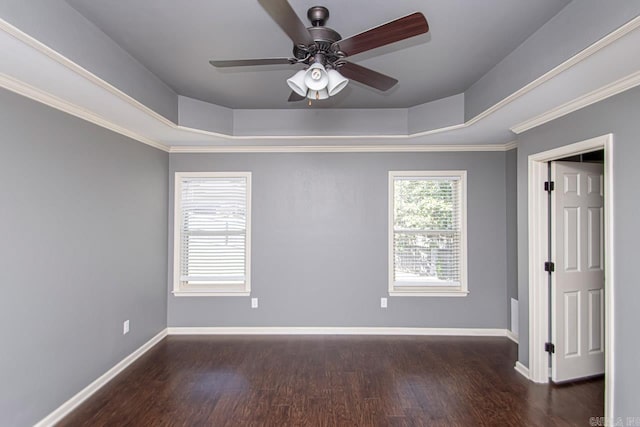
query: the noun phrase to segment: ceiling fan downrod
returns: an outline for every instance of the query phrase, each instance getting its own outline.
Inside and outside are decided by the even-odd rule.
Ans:
[[[329,11],[326,7],[320,6],[314,6],[308,9],[307,16],[311,23],[313,27],[324,26],[329,17]]]

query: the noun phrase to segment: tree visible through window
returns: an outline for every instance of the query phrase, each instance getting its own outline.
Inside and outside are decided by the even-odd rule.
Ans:
[[[391,263],[392,273],[390,290],[411,292],[440,290],[455,291],[465,291],[464,228],[464,176],[465,172],[390,172],[391,210]]]

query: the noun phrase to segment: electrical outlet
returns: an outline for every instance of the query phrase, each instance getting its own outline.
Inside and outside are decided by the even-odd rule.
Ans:
[[[129,333],[130,327],[130,322],[129,320],[125,320],[123,324],[123,335],[125,335]]]
[[[258,308],[258,298],[251,298],[251,308]]]
[[[387,298],[383,297],[380,300],[380,307],[383,308],[387,308]]]

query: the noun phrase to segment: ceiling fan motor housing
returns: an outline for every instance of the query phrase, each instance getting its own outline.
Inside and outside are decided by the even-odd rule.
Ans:
[[[311,22],[312,26],[307,28],[315,43],[309,46],[304,46],[294,45],[293,51],[294,57],[304,63],[309,64],[315,62],[319,62],[323,65],[328,65],[336,69],[340,64],[335,64],[342,56],[340,52],[336,52],[332,44],[342,39],[341,35],[336,31],[324,25],[329,17],[329,13],[328,9],[322,6],[314,6],[309,9],[307,13],[308,18]]]

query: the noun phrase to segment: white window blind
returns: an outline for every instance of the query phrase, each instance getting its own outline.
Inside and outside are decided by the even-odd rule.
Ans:
[[[222,291],[246,291],[248,283],[248,260],[249,176],[185,176],[179,178],[180,193],[179,226],[179,289]]]
[[[455,173],[416,172],[412,174],[400,173],[391,175],[392,206],[392,220],[390,237],[392,241],[390,269],[392,269],[391,290],[398,291],[441,290],[466,291],[464,248],[465,244],[464,227],[464,173]]]

